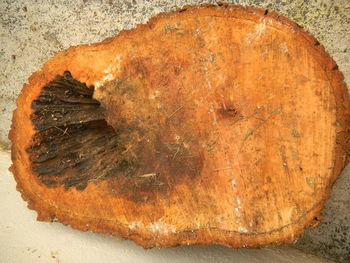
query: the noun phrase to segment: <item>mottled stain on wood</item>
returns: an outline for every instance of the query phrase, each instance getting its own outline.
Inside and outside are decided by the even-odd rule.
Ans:
[[[113,193],[122,195],[135,201],[150,201],[159,191],[164,195],[174,184],[185,183],[186,177],[190,179],[201,173],[202,161],[198,152],[196,156],[190,156],[191,152],[186,149],[182,143],[166,141],[167,125],[161,127],[157,121],[146,116],[139,115],[137,120],[123,116],[121,109],[114,114],[111,122],[114,128],[105,121],[106,115],[111,119],[98,101],[92,98],[94,87],[89,87],[73,78],[70,72],[66,71],[63,76],[58,76],[41,89],[41,93],[32,104],[34,111],[31,118],[36,130],[31,146],[27,149],[32,163],[32,170],[47,187],[56,187],[62,185],[67,189],[74,187],[79,190],[84,190],[89,183],[98,183],[102,180],[109,180],[109,184]],[[100,88],[108,90],[110,98],[115,100],[108,102],[115,106],[126,101],[120,102],[123,98],[127,97],[131,100],[137,100],[137,88],[131,84],[126,85],[120,82],[111,82]],[[181,109],[178,108],[172,115]],[[112,96],[118,92],[118,96]]]

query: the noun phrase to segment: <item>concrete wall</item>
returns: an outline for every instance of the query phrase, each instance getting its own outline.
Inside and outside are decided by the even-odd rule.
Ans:
[[[170,11],[187,4],[197,4],[216,1],[188,0],[167,1],[155,0],[144,1],[140,0],[121,1],[113,0],[69,0],[65,1],[43,0],[0,0],[0,149],[9,149],[9,143],[7,136],[11,121],[11,114],[15,107],[15,101],[23,85],[31,74],[41,68],[42,64],[57,52],[73,45],[97,42],[114,35],[123,29],[129,29],[140,23],[144,23],[151,17],[159,12]],[[290,18],[306,28],[316,37],[336,61],[344,74],[346,82],[350,84],[350,0],[290,0],[236,0],[231,2],[236,4],[249,5],[265,8],[276,11]],[[349,262],[350,248],[350,191],[349,170],[346,171],[333,190],[334,195],[324,212],[326,220],[319,228],[307,231],[303,238],[296,246],[303,249],[343,262]]]

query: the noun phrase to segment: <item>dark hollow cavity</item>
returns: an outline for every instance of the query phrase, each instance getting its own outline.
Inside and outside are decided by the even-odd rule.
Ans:
[[[158,125],[156,120],[149,120],[148,127],[143,121],[140,125],[118,118],[118,125],[113,128],[106,121],[106,112],[99,102],[93,98],[94,87],[89,87],[73,78],[70,72],[65,72],[63,76],[58,76],[44,87],[37,99],[32,102],[34,112],[31,116],[36,132],[32,139],[31,146],[27,149],[32,163],[32,170],[43,184],[51,188],[63,185],[67,189],[74,187],[79,190],[84,190],[90,182],[108,181],[106,190],[113,194],[121,195],[134,201],[140,202],[151,201],[159,194],[164,195],[169,192],[170,188],[179,183],[192,184],[191,180],[199,174],[203,166],[203,161],[200,154],[198,141],[191,142],[194,153],[190,151],[181,144],[173,144],[167,141],[166,136],[169,132],[168,124],[163,127]],[[184,124],[184,128],[190,129],[185,133],[190,133],[193,129]],[[133,98],[137,98],[137,94],[130,94]],[[115,92],[109,96],[116,96]],[[153,126],[157,128],[149,130]],[[113,120],[120,117],[116,116]]]
[[[138,166],[131,161],[121,157],[122,152],[126,150],[118,141],[119,134],[104,120],[104,111],[99,102],[92,98],[94,89],[74,79],[69,72],[65,72],[63,76],[58,76],[43,88],[39,97],[31,104],[35,112],[30,116],[37,132],[34,136],[31,147],[26,150],[30,153],[33,171],[37,174],[42,183],[49,187],[63,185],[67,188],[74,187],[82,191],[90,181],[96,181],[120,173],[126,174],[131,173]]]

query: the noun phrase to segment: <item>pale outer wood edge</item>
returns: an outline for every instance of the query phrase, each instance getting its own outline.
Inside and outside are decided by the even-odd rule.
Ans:
[[[128,236],[128,226],[108,221],[103,222],[99,219],[72,215],[55,207],[47,200],[43,200],[31,190],[26,188],[25,183],[20,180],[20,173],[31,174],[28,155],[24,150],[29,143],[31,137],[34,133],[34,128],[29,118],[32,109],[24,109],[19,106],[29,102],[38,96],[42,87],[54,78],[56,72],[51,72],[46,63],[43,71],[34,73],[29,79],[29,83],[24,86],[17,102],[17,107],[13,115],[13,121],[9,135],[12,142],[12,158],[13,164],[10,169],[14,176],[17,183],[17,189],[21,194],[23,199],[28,202],[28,208],[36,210],[38,214],[38,220],[44,221],[51,220],[52,214],[62,223],[83,231],[92,230],[90,231],[121,237],[125,239],[130,239],[146,248],[155,247],[169,247],[179,245],[198,244],[202,245],[213,244],[220,244],[231,247],[262,247],[273,243],[278,244],[288,243],[297,239],[299,235],[303,233],[305,227],[314,226],[320,224],[320,213],[329,197],[332,186],[336,179],[348,161],[346,151],[349,146],[348,140],[350,123],[349,119],[350,109],[350,102],[347,88],[344,82],[343,74],[339,71],[335,62],[325,51],[324,47],[309,33],[287,18],[266,10],[257,8],[236,6],[224,4],[217,5],[186,6],[176,12],[192,12],[204,8],[231,9],[232,13],[237,10],[263,17],[267,16],[293,29],[312,46],[327,63],[326,72],[332,84],[337,107],[337,143],[334,150],[334,167],[322,200],[311,209],[305,217],[303,221],[277,229],[270,233],[258,234],[248,234],[212,229],[179,232],[175,234],[169,233],[167,240],[147,240],[141,235]],[[122,35],[134,33],[143,30],[147,27],[151,27],[160,19],[174,13],[161,13],[153,18],[145,25],[140,25],[136,29],[123,31],[118,36],[104,40],[104,44],[111,42]],[[79,47],[74,47],[59,53],[54,57],[63,56],[69,53],[75,53]],[[25,134],[21,134],[22,127],[27,127]],[[27,116],[26,120],[23,116]]]

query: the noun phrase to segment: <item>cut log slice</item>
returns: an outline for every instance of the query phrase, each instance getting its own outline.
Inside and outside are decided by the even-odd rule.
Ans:
[[[336,65],[323,48],[311,35],[284,17],[258,9],[227,5],[211,6],[185,7],[177,12],[160,14],[143,25],[98,44],[78,46],[59,53],[45,64],[42,71],[33,74],[19,96],[11,130],[13,171],[23,198],[28,201],[29,207],[37,211],[39,220],[56,220],[84,231],[89,230],[133,240],[144,247],[163,247],[192,244],[221,244],[233,247],[254,247],[294,241],[308,226],[318,225],[320,212],[329,196],[332,185],[346,163],[349,138],[349,96],[341,74]]]

